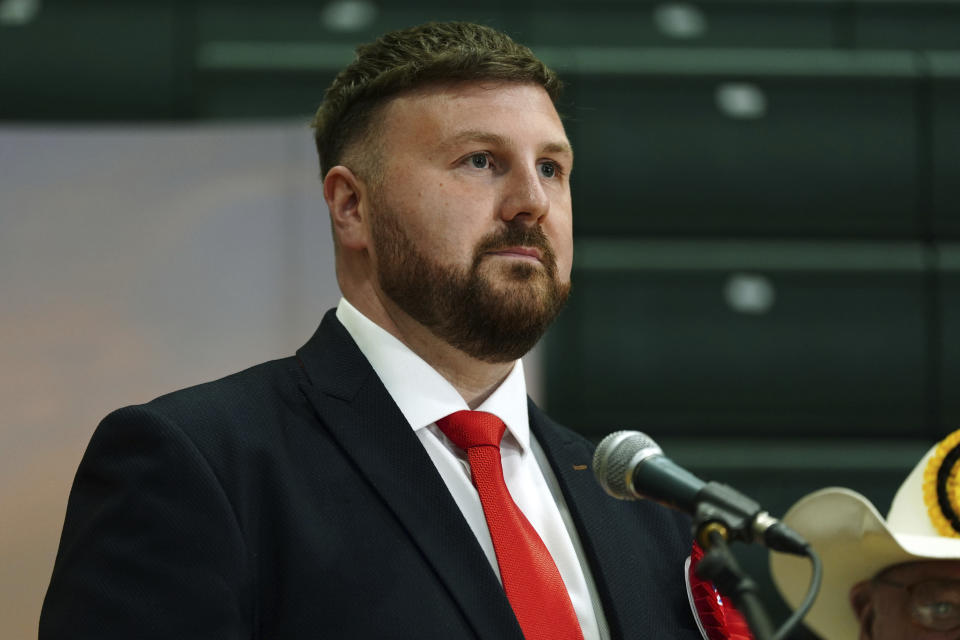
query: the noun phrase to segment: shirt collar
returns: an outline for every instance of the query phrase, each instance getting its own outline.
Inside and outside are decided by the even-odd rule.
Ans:
[[[469,408],[460,394],[446,379],[403,343],[364,315],[342,297],[335,312],[338,319],[348,331],[364,355],[414,431],[425,428],[451,413]],[[529,430],[526,391],[522,362],[517,360],[507,377],[477,409],[494,414],[501,419],[523,451],[529,446]]]

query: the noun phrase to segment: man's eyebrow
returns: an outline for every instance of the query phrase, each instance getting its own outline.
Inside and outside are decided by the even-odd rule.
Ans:
[[[573,155],[573,149],[569,142],[565,141],[560,141],[556,142],[551,142],[544,145],[543,152],[548,153],[560,153]]]
[[[478,130],[466,130],[458,133],[444,141],[444,146],[448,147],[452,147],[465,142],[478,142],[492,145],[493,146],[505,146],[507,142],[506,138],[500,135],[488,131]]]

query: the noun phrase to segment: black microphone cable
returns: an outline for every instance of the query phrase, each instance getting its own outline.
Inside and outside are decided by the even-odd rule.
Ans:
[[[822,562],[819,556],[808,543],[806,547],[806,556],[811,562],[812,573],[807,592],[803,600],[794,612],[790,615],[773,636],[773,640],[785,640],[807,614],[816,600],[822,581]]]

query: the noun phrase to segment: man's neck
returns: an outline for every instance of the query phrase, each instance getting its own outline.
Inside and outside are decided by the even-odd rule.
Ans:
[[[405,313],[391,301],[383,296],[370,291],[368,295],[352,295],[346,298],[358,311],[399,340],[445,378],[460,394],[471,409],[475,409],[491,395],[510,373],[514,366],[514,362],[492,363],[477,359],[441,340],[428,329]]]

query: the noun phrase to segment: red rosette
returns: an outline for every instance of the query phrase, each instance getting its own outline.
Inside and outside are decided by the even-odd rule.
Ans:
[[[754,640],[743,615],[729,602],[725,601],[712,583],[698,577],[695,570],[704,553],[698,543],[694,542],[691,553],[688,576],[693,607],[708,640]]]

